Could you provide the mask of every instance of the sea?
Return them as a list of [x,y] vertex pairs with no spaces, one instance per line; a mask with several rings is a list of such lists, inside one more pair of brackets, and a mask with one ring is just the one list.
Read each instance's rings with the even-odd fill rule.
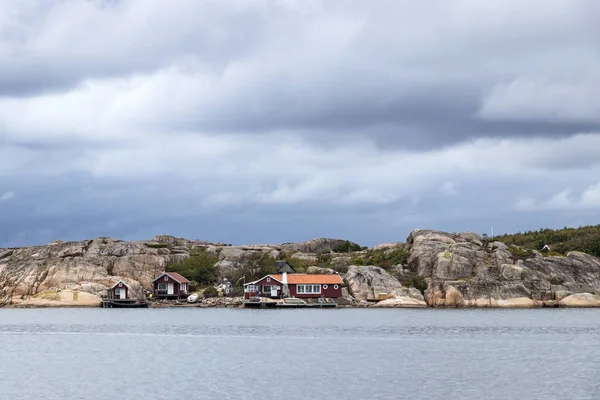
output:
[[218,399],[286,400],[305,399],[327,400],[358,399],[503,399],[600,399],[600,309],[538,309],[516,310],[480,309],[452,310],[426,309],[316,309],[270,310],[178,308],[160,309],[0,309],[0,400],[63,399],[115,400],[122,399]]

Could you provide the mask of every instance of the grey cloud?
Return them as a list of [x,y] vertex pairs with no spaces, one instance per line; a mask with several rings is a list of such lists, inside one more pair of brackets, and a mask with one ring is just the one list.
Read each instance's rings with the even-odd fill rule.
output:
[[[488,231],[492,225],[500,232],[596,222],[593,211],[568,208],[517,213],[514,206],[521,197],[543,202],[570,185],[578,194],[597,182],[599,163],[596,153],[600,127],[594,95],[600,88],[597,17],[600,5],[591,1],[558,0],[521,3],[501,1],[287,1],[253,2],[130,0],[71,2],[41,0],[10,3],[11,11],[0,15],[0,101],[11,108],[0,117],[0,194],[14,192],[16,196],[0,203],[0,245],[18,245],[103,236],[140,240],[161,233],[234,243],[295,241],[322,236],[349,238],[363,244],[405,239],[412,228]],[[544,82],[543,90],[500,90],[513,82]],[[504,139],[469,147],[470,142],[491,137]],[[519,137],[540,139],[521,143]]]

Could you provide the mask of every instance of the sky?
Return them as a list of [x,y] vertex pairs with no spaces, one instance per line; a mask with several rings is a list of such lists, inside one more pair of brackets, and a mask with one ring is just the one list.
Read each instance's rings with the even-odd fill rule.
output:
[[145,240],[159,234],[237,244],[290,242],[326,237],[349,239],[364,245],[405,240],[412,229],[436,229],[452,232],[502,233],[600,223],[600,51],[600,2],[593,0],[380,0],[376,1],[334,0],[2,0],[0,15],[0,246],[19,246],[106,236],[127,240]]

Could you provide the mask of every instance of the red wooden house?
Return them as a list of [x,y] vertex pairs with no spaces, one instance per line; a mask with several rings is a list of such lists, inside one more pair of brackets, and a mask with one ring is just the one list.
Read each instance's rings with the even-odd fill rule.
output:
[[244,285],[244,297],[247,299],[253,297],[282,298],[285,297],[310,298],[317,298],[321,297],[334,298],[342,297],[342,288],[343,282],[341,277],[337,274],[270,274],[256,281],[248,283]]
[[189,283],[191,282],[178,273],[174,272],[165,272],[152,281],[154,296],[160,298],[172,298],[174,299],[187,297],[189,293]]
[[121,300],[130,299],[130,294],[131,288],[125,283],[120,279],[115,285],[108,289],[107,297],[110,299],[116,299]]

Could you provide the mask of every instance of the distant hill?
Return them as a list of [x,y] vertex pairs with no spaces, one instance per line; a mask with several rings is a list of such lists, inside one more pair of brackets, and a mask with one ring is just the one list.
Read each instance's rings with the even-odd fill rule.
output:
[[494,237],[494,239],[502,242],[540,251],[546,244],[550,247],[551,251],[565,254],[570,251],[581,251],[600,258],[600,225],[575,228],[565,228],[557,230],[547,229],[541,229],[537,231],[527,231],[523,233],[508,234]]

